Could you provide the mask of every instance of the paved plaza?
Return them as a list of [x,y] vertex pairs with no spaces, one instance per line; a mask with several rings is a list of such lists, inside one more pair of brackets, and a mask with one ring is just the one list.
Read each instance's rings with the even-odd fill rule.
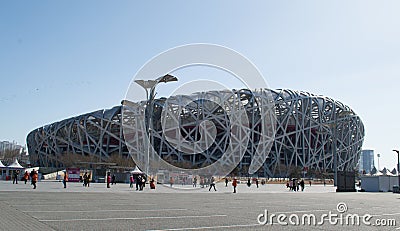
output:
[[[31,185],[20,182],[17,186],[8,181],[0,181],[0,230],[344,230],[400,230],[400,194],[386,193],[336,193],[333,186],[314,185],[306,188],[304,192],[289,192],[283,184],[270,184],[257,187],[253,184],[250,188],[243,184],[238,185],[238,193],[234,194],[230,183],[227,188],[223,183],[217,183],[217,192],[206,189],[190,190],[179,190],[157,185],[157,190],[150,190],[147,185],[143,192],[130,189],[128,184],[120,184],[114,185],[107,189],[105,184],[91,184],[89,188],[82,187],[81,183],[69,183],[65,190],[60,182],[39,182],[36,190],[31,189]],[[362,219],[371,215],[368,225],[362,222],[358,225],[337,222],[332,224],[328,218],[329,214],[344,215],[357,213]],[[289,217],[294,221],[296,216],[301,218],[305,215],[314,214],[317,220],[317,225],[299,224],[292,224]],[[267,212],[267,216],[276,215],[272,218],[274,223],[259,224],[258,220],[263,221]],[[286,225],[278,224],[277,216],[286,217]],[[376,226],[379,224],[391,222],[391,226]],[[339,205],[344,206],[348,210],[339,210]]]

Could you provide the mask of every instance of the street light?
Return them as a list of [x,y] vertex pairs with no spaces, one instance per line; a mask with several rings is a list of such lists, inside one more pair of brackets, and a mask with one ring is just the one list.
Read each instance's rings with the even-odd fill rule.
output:
[[378,162],[378,172],[380,170],[380,166],[379,162],[380,154],[377,154]]
[[400,176],[399,172],[400,164],[400,151],[398,150],[392,150],[397,153],[397,167],[398,181],[398,185],[400,188]]
[[155,94],[155,89],[158,84],[162,82],[165,83],[176,81],[179,81],[176,77],[169,74],[165,75],[153,80],[135,80],[134,82],[136,83],[145,89],[146,93],[146,97],[147,103],[146,101],[145,118],[145,124],[146,132],[149,138],[149,142],[147,143],[147,147],[146,151],[147,153],[146,170],[146,174],[149,174],[149,167],[150,147],[151,127],[150,127],[152,122],[151,120],[153,112],[153,103],[156,93]]

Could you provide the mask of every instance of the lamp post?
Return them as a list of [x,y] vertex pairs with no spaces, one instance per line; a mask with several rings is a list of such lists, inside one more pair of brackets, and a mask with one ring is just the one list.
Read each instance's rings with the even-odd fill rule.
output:
[[400,164],[400,151],[398,150],[392,150],[397,153],[397,167],[398,181],[398,185],[400,188],[400,176],[399,172]]
[[379,162],[380,154],[377,154],[378,162],[378,172],[380,170],[380,166]]
[[150,148],[151,126],[152,120],[151,120],[153,112],[153,102],[156,94],[155,89],[158,84],[162,82],[166,83],[168,82],[179,81],[176,77],[169,74],[165,75],[153,80],[135,80],[134,82],[136,83],[145,89],[146,93],[146,97],[147,103],[146,101],[145,118],[145,126],[146,132],[149,138],[149,142],[147,144],[146,150],[147,154],[146,169],[146,174],[149,174],[149,166]]

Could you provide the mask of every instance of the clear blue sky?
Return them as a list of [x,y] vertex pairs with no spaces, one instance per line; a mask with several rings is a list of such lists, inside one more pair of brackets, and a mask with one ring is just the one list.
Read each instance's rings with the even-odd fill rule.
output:
[[380,166],[395,167],[396,158],[391,149],[400,147],[399,103],[400,68],[400,1],[317,1],[201,1],[146,1],[142,3],[131,1],[97,1],[0,1],[0,8],[0,140],[13,140],[25,145],[26,134],[37,127],[90,111],[119,105],[124,96],[132,78],[142,65],[159,53],[176,46],[192,43],[212,43],[229,47],[248,57],[262,72],[271,88],[287,88],[307,91],[328,96],[347,104],[361,116],[366,128],[364,148],[372,148],[377,153],[381,153]]

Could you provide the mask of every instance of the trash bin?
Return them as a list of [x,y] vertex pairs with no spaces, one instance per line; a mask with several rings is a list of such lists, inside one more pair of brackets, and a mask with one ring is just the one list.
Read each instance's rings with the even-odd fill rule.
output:
[[400,193],[399,186],[398,185],[394,185],[393,188],[393,193]]

